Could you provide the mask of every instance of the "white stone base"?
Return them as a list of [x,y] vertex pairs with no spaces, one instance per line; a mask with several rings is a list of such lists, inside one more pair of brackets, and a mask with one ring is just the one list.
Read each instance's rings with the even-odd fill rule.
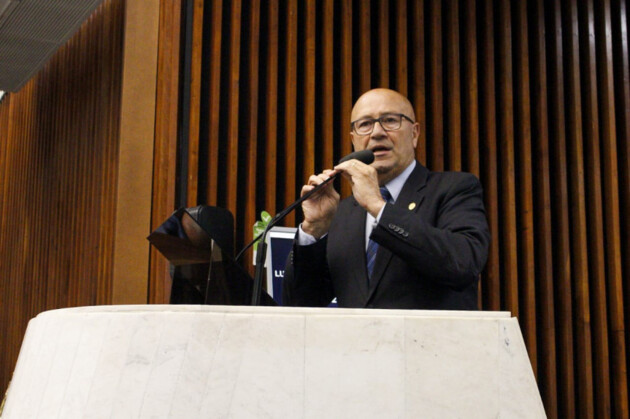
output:
[[169,306],[105,306],[56,310],[43,313],[30,321],[1,419],[28,418],[422,418],[473,417],[478,418],[517,417],[546,417],[516,318],[505,312],[462,312],[203,306]]

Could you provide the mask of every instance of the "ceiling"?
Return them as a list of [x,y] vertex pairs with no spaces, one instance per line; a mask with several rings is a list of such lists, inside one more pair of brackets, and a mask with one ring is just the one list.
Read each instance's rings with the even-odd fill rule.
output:
[[0,91],[16,92],[32,77],[39,71],[50,58],[79,28],[103,0],[0,0]]

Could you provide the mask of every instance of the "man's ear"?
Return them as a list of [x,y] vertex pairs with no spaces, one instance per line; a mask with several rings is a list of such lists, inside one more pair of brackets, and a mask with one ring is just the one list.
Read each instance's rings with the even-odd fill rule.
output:
[[417,122],[415,122],[412,128],[413,136],[413,144],[414,150],[417,146],[418,140],[420,132],[420,124]]

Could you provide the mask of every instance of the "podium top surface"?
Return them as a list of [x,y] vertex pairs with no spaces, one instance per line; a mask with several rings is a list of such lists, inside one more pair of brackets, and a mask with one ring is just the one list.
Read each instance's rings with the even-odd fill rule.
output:
[[344,417],[378,418],[387,417],[469,417],[473,411],[475,417],[546,417],[517,321],[507,312],[483,312],[227,306],[184,305],[132,305],[79,307],[43,312],[30,322],[18,360],[2,419],[33,417],[107,417],[174,418],[241,417],[297,418]]
[[365,309],[343,308],[318,308],[296,307],[230,306],[208,305],[104,305],[102,306],[87,306],[52,310],[40,313],[37,317],[45,315],[80,313],[153,313],[159,312],[166,313],[222,313],[270,315],[296,315],[301,316],[306,315],[329,316],[369,316],[402,317],[447,318],[496,319],[511,318],[511,313],[506,311],[458,311],[424,310]]

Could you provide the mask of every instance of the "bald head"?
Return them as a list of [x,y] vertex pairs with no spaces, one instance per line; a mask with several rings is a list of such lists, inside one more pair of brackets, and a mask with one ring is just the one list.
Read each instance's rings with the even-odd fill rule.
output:
[[[400,174],[415,158],[415,151],[420,130],[419,125],[415,120],[415,113],[409,100],[401,94],[393,90],[382,88],[378,88],[369,91],[360,96],[353,108],[350,121],[354,123],[359,120],[372,120],[372,131],[368,134],[357,134],[353,126],[350,133],[355,151],[370,149],[375,155],[375,161],[370,165],[377,170],[379,184],[382,186]],[[394,129],[388,128],[391,124],[380,122],[382,117],[388,115],[400,119],[400,126]]]
[[378,115],[370,115],[362,114],[367,109],[374,111],[381,110],[380,114],[391,112],[404,114],[415,121],[415,113],[411,102],[404,96],[398,92],[387,88],[377,88],[368,91],[361,95],[355,103],[351,115],[351,121],[366,117],[378,117]]

